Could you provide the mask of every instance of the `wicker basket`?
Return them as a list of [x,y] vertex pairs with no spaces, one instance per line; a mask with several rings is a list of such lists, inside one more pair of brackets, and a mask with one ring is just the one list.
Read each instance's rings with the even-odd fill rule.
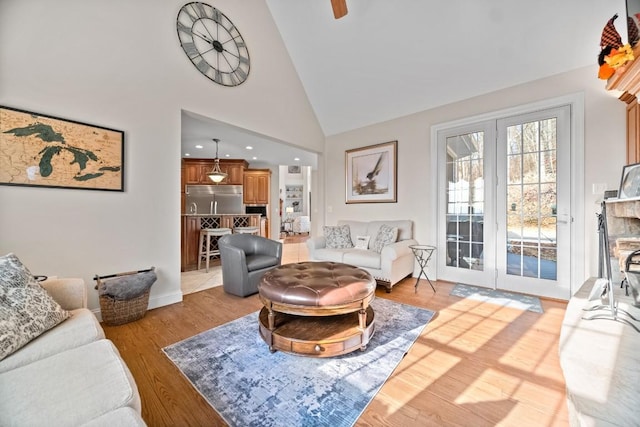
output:
[[[113,326],[125,324],[142,318],[147,313],[150,291],[150,287],[146,292],[136,297],[124,300],[114,298],[108,295],[98,295],[101,312],[102,320],[105,325]],[[99,289],[103,284],[104,279],[126,276],[156,270],[153,266],[151,269],[116,274],[100,277],[96,275],[93,279],[97,281],[95,289]]]
[[129,300],[117,300],[108,296],[99,296],[99,301],[103,323],[110,326],[114,326],[123,324],[137,320],[143,317],[146,313],[148,305],[150,290],[137,297]]

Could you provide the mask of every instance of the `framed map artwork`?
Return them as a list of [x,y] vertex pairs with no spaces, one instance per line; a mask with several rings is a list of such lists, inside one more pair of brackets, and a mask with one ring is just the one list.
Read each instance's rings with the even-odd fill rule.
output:
[[0,185],[9,185],[117,191],[124,191],[124,132],[121,131],[41,114],[0,106]]

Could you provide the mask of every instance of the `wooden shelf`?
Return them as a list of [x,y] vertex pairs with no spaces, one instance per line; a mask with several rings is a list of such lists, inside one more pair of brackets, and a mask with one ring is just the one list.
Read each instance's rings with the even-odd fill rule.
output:
[[[617,90],[623,92],[629,96],[636,96],[640,91],[640,42],[633,49],[635,60],[617,69],[613,76],[607,80],[606,90]],[[622,99],[625,95],[623,93]]]
[[627,111],[626,115],[627,127],[627,144],[626,148],[627,156],[626,163],[629,164],[640,162],[640,106],[638,103],[638,95],[640,92],[640,42],[633,49],[635,59],[632,61],[617,69],[613,76],[607,81],[606,90],[615,90],[621,92],[619,99],[627,104]]

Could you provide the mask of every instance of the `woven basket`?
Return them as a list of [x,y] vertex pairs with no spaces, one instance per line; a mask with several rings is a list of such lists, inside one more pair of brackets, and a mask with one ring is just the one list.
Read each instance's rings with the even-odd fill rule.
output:
[[114,326],[123,324],[137,320],[143,317],[146,313],[148,305],[150,289],[138,297],[127,300],[117,300],[109,296],[103,295],[99,297],[102,319],[104,324]]

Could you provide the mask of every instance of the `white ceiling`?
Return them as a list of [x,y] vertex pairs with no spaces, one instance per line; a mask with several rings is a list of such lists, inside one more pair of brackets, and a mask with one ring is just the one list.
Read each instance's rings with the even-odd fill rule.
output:
[[[442,0],[347,0],[348,15],[338,20],[333,19],[330,0],[266,0],[322,128],[327,136],[392,119],[592,64],[597,79],[597,58],[602,28],[615,12],[622,16],[615,22],[624,39],[624,0]],[[290,164],[291,148],[286,146],[281,154],[289,157],[272,159],[275,164]],[[225,139],[223,133],[203,132],[203,136]],[[277,153],[271,141],[264,141],[270,153]],[[188,129],[182,132],[188,135],[198,133]]]
[[[182,158],[216,158],[216,145],[212,138],[219,138],[218,148],[219,158],[245,159],[249,162],[251,167],[265,167],[269,165],[296,165],[317,167],[317,155],[313,153],[276,141],[240,128],[229,125],[201,115],[183,110],[182,115],[182,127],[181,132]],[[195,147],[200,144],[202,148]],[[245,147],[253,147],[249,150]]]

